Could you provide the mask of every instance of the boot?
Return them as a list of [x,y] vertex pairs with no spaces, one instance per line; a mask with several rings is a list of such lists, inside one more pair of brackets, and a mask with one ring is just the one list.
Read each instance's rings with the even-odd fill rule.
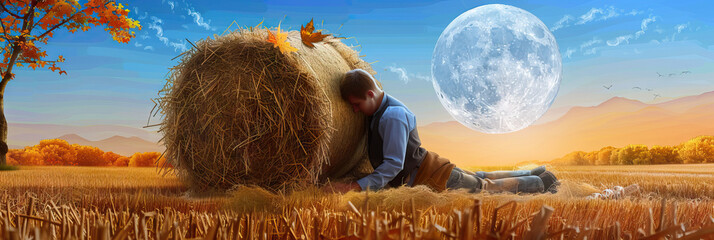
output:
[[538,175],[538,177],[542,179],[544,186],[544,193],[546,192],[555,193],[557,192],[557,188],[560,184],[560,183],[552,172],[548,171],[544,171],[544,172]]

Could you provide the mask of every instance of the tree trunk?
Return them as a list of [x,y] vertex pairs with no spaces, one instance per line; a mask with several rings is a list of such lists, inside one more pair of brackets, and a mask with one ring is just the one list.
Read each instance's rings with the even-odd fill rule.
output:
[[21,49],[17,43],[13,48],[13,50],[9,64],[0,83],[0,165],[6,165],[6,155],[8,151],[8,147],[6,142],[7,138],[7,133],[8,127],[6,119],[4,112],[4,94],[5,88],[12,75],[11,74],[12,69],[18,56]]
[[[6,142],[8,126],[4,112],[4,92],[8,82],[12,77],[12,70],[21,51],[20,43],[25,42],[25,36],[20,35],[16,42],[13,43],[12,52],[8,65],[0,82],[0,165],[6,165],[6,155],[9,149]],[[24,14],[22,31],[28,30],[31,33],[33,26],[35,6],[38,4],[38,0],[33,0],[27,14]]]
[[8,151],[8,146],[6,142],[7,136],[7,132],[8,128],[7,123],[4,112],[4,91],[0,93],[0,166],[5,165],[6,165],[6,155]]

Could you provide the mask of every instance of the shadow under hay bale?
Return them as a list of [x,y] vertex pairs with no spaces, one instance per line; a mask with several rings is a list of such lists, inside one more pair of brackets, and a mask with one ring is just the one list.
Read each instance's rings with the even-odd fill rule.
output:
[[244,29],[219,37],[200,41],[184,54],[179,64],[171,70],[165,86],[160,92],[157,104],[164,115],[159,132],[163,134],[162,141],[166,148],[164,155],[175,168],[179,177],[195,190],[226,189],[242,184],[258,185],[271,191],[313,184],[324,177],[343,178],[350,174],[363,175],[372,170],[366,158],[365,116],[352,112],[351,106],[340,98],[339,83],[347,71],[358,67],[375,74],[369,64],[360,59],[357,52],[330,35],[312,49],[302,44],[298,30],[289,32],[287,41],[299,51],[284,54],[267,41],[268,29]]

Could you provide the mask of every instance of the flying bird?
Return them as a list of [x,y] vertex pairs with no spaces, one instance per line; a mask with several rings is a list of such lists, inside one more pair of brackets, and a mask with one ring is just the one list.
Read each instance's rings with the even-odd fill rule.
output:
[[669,77],[675,76],[677,74],[673,73],[669,73],[668,76]]
[[613,85],[612,84],[608,86],[603,85],[603,87],[609,90]]
[[658,77],[662,77],[665,75],[659,74],[661,73],[656,72],[658,76]]
[[662,96],[658,94],[653,94],[654,96],[653,100],[657,99],[655,98]]
[[642,90],[640,87],[633,87],[633,89],[637,89]]
[[686,70],[688,71],[682,71],[681,74],[689,74],[692,72],[690,71]]

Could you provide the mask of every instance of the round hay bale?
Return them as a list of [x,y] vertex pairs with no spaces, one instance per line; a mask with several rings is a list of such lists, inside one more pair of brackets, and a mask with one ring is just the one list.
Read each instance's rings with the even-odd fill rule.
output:
[[159,110],[164,114],[159,132],[163,134],[162,141],[166,148],[164,155],[177,171],[177,175],[195,190],[228,189],[241,184],[255,185],[272,190],[276,190],[316,183],[320,179],[365,175],[371,171],[366,155],[365,117],[352,111],[351,106],[340,98],[339,84],[345,73],[358,67],[375,74],[369,64],[360,59],[356,51],[330,35],[312,49],[302,44],[299,31],[290,31],[287,41],[299,51],[284,54],[267,41],[268,30],[250,28],[198,42],[184,54],[179,64],[171,69],[167,82],[158,99]]

